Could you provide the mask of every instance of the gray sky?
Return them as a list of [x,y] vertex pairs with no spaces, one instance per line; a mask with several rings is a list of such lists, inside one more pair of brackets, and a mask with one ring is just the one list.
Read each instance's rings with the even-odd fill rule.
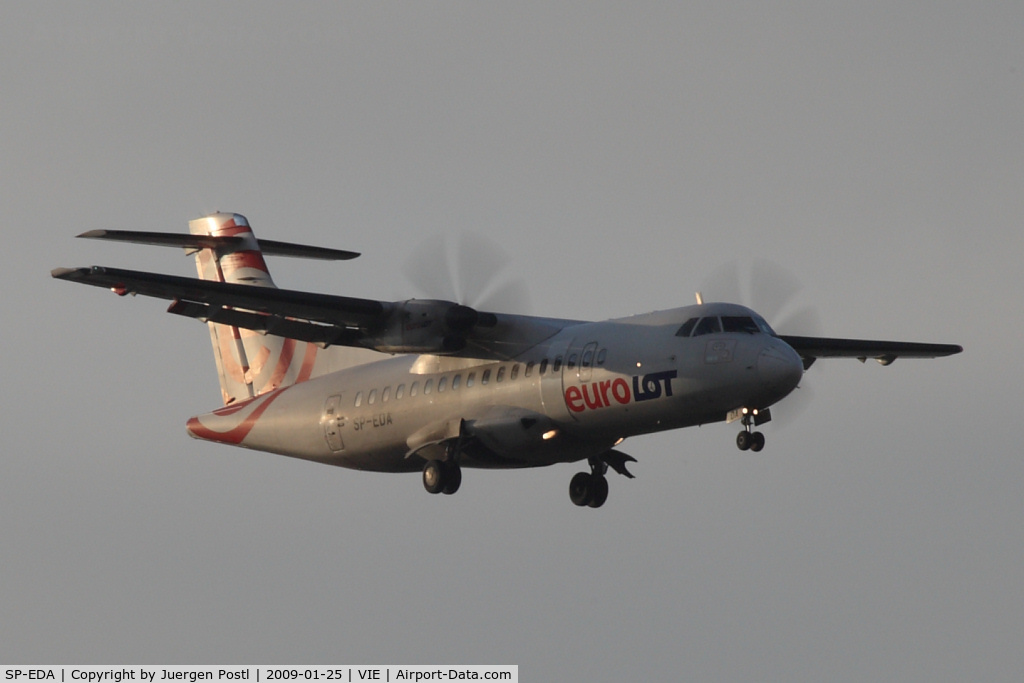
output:
[[[0,155],[4,345],[0,475],[0,660],[47,663],[518,663],[523,680],[1019,680],[1024,670],[1024,470],[1020,435],[1024,180],[1024,6],[1019,2],[597,4],[599,3],[388,4],[136,3],[118,11],[97,3],[9,3],[0,8]],[[637,480],[612,477],[609,504],[597,511],[572,507],[566,490],[576,465],[521,472],[468,472],[458,496],[425,495],[418,476],[367,474],[192,441],[183,422],[220,403],[207,332],[150,299],[127,299],[49,279],[52,267],[102,264],[192,275],[193,264],[175,251],[71,239],[84,229],[109,228],[185,231],[187,220],[217,209],[245,213],[260,236],[358,250],[364,258],[344,264],[270,263],[280,286],[376,298],[412,296],[401,267],[426,236],[473,230],[501,243],[532,289],[534,314],[599,319],[685,304],[718,265],[766,257],[798,275],[828,334],[964,344],[964,354],[940,361],[820,362],[807,376],[815,401],[796,416],[780,406],[761,455],[736,451],[733,426],[717,425],[629,440]]]

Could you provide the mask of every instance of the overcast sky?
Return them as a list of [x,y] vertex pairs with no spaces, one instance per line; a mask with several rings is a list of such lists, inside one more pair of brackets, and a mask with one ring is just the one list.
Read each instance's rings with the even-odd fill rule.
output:
[[[1019,680],[1024,672],[1024,470],[1020,430],[1024,188],[1024,3],[930,1],[834,3],[281,3],[5,3],[0,11],[0,198],[3,337],[0,486],[0,661],[35,663],[519,663],[522,680]],[[636,480],[611,475],[609,502],[599,510],[575,508],[566,495],[576,464],[522,472],[467,471],[457,496],[428,496],[417,476],[361,473],[190,440],[183,423],[221,400],[206,329],[168,314],[159,300],[125,298],[49,278],[50,268],[99,264],[193,275],[193,262],[172,250],[74,240],[79,231],[102,228],[187,231],[187,221],[216,209],[246,214],[259,236],[361,251],[362,259],[334,265],[278,259],[269,264],[280,287],[386,299],[417,295],[401,272],[425,237],[473,231],[499,243],[531,288],[534,314],[598,319],[684,305],[721,264],[768,258],[801,279],[800,304],[817,307],[824,334],[963,344],[959,357],[893,364],[821,361],[804,378],[815,399],[802,411],[779,406],[762,454],[738,452],[734,427],[720,424],[628,440]]]

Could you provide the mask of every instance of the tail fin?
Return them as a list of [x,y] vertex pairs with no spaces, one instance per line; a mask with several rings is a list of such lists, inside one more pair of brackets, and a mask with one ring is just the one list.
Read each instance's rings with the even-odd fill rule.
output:
[[[228,404],[261,395],[281,387],[307,380],[312,375],[318,349],[314,344],[258,333],[232,326],[210,322],[209,327],[224,403]],[[191,234],[240,238],[238,242],[199,249],[195,254],[200,279],[262,287],[275,287],[257,241],[245,217],[239,214],[215,213],[188,222]]]

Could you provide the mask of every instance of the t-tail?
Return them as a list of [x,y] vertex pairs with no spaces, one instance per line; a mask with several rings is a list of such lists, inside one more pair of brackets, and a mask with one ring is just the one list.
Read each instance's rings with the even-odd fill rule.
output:
[[[235,326],[210,321],[208,325],[224,402],[229,404],[261,395],[281,387],[304,381],[311,377],[319,348],[313,344],[239,328]],[[217,242],[217,246],[198,249],[194,254],[200,279],[261,287],[276,287],[271,277],[260,246],[245,217],[239,214],[215,213],[188,222],[191,235],[236,238]]]
[[[309,323],[294,322],[285,314],[262,314],[209,300],[210,291],[197,290],[187,285],[190,279],[94,266],[90,268],[62,268],[51,271],[53,277],[104,287],[123,295],[145,289],[145,294],[173,300],[168,312],[204,321],[209,326],[224,403],[231,404],[253,398],[334,370],[365,362],[353,354],[325,353],[330,340],[319,334],[311,335]],[[331,261],[351,259],[360,256],[356,252],[256,238],[245,217],[239,214],[217,212],[189,222],[190,234],[126,230],[89,230],[78,237],[160,246],[183,248],[195,257],[200,279],[232,286],[276,288],[263,258],[265,254]],[[373,353],[361,348],[347,351]]]

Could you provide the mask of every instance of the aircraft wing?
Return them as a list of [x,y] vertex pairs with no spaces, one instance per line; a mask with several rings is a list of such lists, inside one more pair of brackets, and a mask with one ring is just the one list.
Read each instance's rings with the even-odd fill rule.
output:
[[368,348],[388,353],[424,353],[490,359],[510,358],[555,334],[572,321],[480,312],[453,302],[428,300],[388,302],[191,278],[139,271],[95,266],[76,268],[59,268],[51,271],[51,277],[109,289],[120,295],[139,294],[173,301],[168,312],[208,322],[223,324],[327,346],[340,345]]
[[857,358],[863,362],[868,358],[872,358],[884,365],[891,364],[897,357],[930,358],[948,356],[962,352],[963,348],[959,345],[833,338],[780,335],[781,339],[788,344],[803,358],[806,369],[818,358],[844,357]]

